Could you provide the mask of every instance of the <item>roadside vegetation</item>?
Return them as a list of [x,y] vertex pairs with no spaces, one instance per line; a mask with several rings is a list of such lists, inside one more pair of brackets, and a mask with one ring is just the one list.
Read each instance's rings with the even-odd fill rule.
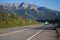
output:
[[60,22],[55,24],[57,33],[57,40],[60,40]]
[[25,18],[20,16],[16,14],[9,14],[5,12],[4,13],[0,13],[0,29],[7,28],[15,27],[18,26],[16,27],[20,26],[19,27],[23,25],[28,25],[37,24],[39,23],[35,21],[37,20]]

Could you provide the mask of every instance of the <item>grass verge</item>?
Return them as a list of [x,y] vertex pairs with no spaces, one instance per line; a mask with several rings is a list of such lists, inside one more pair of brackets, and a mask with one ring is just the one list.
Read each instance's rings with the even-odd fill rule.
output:
[[57,40],[60,40],[60,23],[56,23],[55,26],[56,26],[57,36]]
[[10,25],[4,25],[0,26],[0,30],[10,28],[20,27],[24,26],[31,25],[43,24],[42,22],[37,23],[39,22],[35,23],[31,23],[25,24],[16,24],[12,25],[14,24]]

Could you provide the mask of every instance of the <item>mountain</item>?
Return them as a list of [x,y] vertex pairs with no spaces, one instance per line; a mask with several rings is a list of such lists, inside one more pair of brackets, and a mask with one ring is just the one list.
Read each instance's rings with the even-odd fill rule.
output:
[[25,2],[21,2],[23,3],[15,3],[11,4],[7,3],[3,4],[0,4],[0,12],[4,11],[8,13],[8,14],[12,14],[19,15],[23,17],[32,19],[39,20],[60,20],[60,12],[55,10],[50,9],[45,7],[40,7],[36,5]]

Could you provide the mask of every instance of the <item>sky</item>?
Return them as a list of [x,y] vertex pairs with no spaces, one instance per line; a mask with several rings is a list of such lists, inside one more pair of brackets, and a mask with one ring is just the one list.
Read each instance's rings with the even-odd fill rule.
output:
[[38,6],[47,7],[47,8],[55,10],[60,11],[60,0],[0,0],[0,3],[20,3],[25,2],[33,4]]

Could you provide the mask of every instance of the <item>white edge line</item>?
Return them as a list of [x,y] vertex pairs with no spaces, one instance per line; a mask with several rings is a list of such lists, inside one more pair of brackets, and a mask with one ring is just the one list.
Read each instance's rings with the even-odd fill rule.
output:
[[32,36],[27,39],[28,40],[32,39],[33,37],[42,32],[45,28],[42,29]]

